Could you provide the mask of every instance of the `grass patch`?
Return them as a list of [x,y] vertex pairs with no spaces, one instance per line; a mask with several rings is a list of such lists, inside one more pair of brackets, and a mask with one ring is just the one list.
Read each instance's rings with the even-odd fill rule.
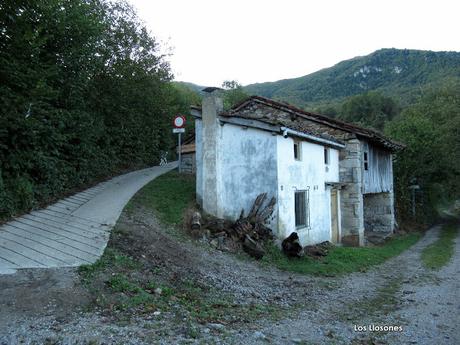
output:
[[330,250],[328,256],[321,259],[314,259],[309,257],[297,258],[287,258],[276,246],[272,245],[268,248],[267,254],[261,261],[275,266],[282,270],[305,274],[310,274],[324,276],[333,276],[360,271],[364,271],[372,266],[380,264],[390,258],[399,254],[417,242],[422,235],[418,233],[412,233],[407,235],[395,237],[391,239],[381,246],[371,247],[335,247]]
[[140,190],[132,200],[128,206],[128,211],[135,203],[139,203],[146,208],[153,209],[162,223],[171,224],[179,224],[182,220],[183,214],[185,210],[195,199],[195,175],[180,174],[176,171],[171,171],[155,179]]
[[362,320],[365,318],[370,318],[376,315],[380,318],[394,311],[399,301],[396,295],[401,287],[401,283],[400,279],[394,279],[388,282],[377,291],[376,295],[368,299],[364,298],[359,301],[354,303],[344,311],[342,317],[347,320],[354,321]]
[[79,267],[79,271],[80,275],[85,283],[88,283],[103,270],[109,267],[122,271],[124,271],[139,268],[141,264],[129,257],[120,253],[117,250],[107,247],[104,252],[101,258],[93,264],[83,265]]
[[426,247],[423,251],[421,256],[424,266],[431,269],[439,269],[448,263],[452,257],[454,253],[454,240],[458,235],[458,224],[446,224],[441,228],[439,239],[432,244]]

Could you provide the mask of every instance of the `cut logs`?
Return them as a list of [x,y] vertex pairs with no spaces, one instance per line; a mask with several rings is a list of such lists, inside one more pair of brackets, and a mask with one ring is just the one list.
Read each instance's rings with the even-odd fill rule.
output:
[[201,230],[201,214],[198,212],[194,212],[192,216],[191,225],[191,230]]
[[282,241],[282,249],[285,254],[289,257],[301,257],[302,255],[302,247],[299,242],[299,238],[297,233],[293,231],[287,238]]
[[228,243],[224,246],[234,248],[236,243],[248,254],[257,259],[262,258],[265,253],[263,246],[264,241],[274,238],[270,229],[266,226],[273,214],[276,203],[276,199],[273,197],[267,202],[267,193],[261,193],[255,200],[249,212],[246,217],[244,209],[242,210],[238,219],[234,222],[213,217],[207,216],[203,221],[198,211],[194,213],[190,222],[191,232],[193,233],[201,228],[209,230],[212,238],[224,238],[234,244]]
[[333,247],[332,243],[326,241],[315,245],[305,246],[303,250],[305,255],[307,255],[311,257],[318,258],[323,257],[328,255],[329,251],[330,248]]
[[257,259],[261,259],[265,254],[265,251],[261,245],[252,239],[249,235],[245,235],[245,238],[243,244],[243,250],[248,254],[253,257]]
[[[207,240],[211,245],[220,250],[237,252],[242,249],[249,255],[257,259],[261,259],[265,254],[264,246],[266,242],[273,239],[273,235],[271,229],[266,226],[271,219],[276,205],[276,200],[273,196],[268,202],[267,192],[258,195],[251,207],[249,212],[245,216],[245,209],[241,210],[239,218],[235,221],[221,219],[207,215],[203,216],[197,211],[190,211],[187,217],[186,225],[190,230],[193,237],[202,240]],[[284,254],[290,257],[301,257],[305,255],[316,258],[320,258],[328,255],[330,249],[333,245],[329,242],[323,242],[319,244],[302,247],[300,243],[298,234],[294,231],[287,238],[283,240],[281,244]]]

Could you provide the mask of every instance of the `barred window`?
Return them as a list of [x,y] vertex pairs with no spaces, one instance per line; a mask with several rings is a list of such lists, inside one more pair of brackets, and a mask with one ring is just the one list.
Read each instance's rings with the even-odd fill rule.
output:
[[296,228],[302,228],[310,226],[309,195],[309,190],[295,191],[295,222]]

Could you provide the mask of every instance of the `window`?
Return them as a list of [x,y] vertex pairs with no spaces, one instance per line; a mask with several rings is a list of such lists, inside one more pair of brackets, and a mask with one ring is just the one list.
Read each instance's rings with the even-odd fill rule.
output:
[[301,145],[299,141],[294,141],[294,147],[293,145],[294,151],[294,156],[295,160],[301,160]]
[[324,151],[324,163],[327,165],[329,165],[330,161],[330,157],[329,154],[330,156],[329,148],[326,148],[325,146]]
[[363,158],[364,164],[364,170],[366,170],[367,172],[369,164],[368,161],[368,152],[364,152],[364,160]]
[[296,228],[300,228],[309,227],[310,225],[309,202],[309,190],[304,190],[300,191],[295,191],[295,222]]

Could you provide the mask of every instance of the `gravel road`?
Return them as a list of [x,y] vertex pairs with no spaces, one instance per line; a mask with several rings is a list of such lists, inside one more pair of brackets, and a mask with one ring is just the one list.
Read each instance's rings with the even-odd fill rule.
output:
[[[169,313],[139,315],[124,321],[114,319],[102,313],[87,311],[91,301],[88,291],[82,286],[76,269],[21,270],[12,275],[0,276],[0,344],[176,344],[180,343],[257,344],[460,344],[459,318],[460,304],[458,293],[460,286],[460,240],[456,240],[454,259],[440,271],[430,271],[420,265],[421,250],[438,238],[439,227],[431,228],[420,241],[406,252],[369,271],[336,278],[303,276],[284,272],[214,250],[205,250],[191,241],[181,241],[164,233],[152,215],[148,214],[141,219],[123,214],[119,223],[149,243],[149,247],[159,261],[166,262],[171,274],[188,275],[219,290],[234,296],[236,300],[243,300],[293,310],[278,317],[263,318],[247,324],[195,324],[191,335],[189,326]],[[390,326],[392,331],[382,331],[381,328]]]

